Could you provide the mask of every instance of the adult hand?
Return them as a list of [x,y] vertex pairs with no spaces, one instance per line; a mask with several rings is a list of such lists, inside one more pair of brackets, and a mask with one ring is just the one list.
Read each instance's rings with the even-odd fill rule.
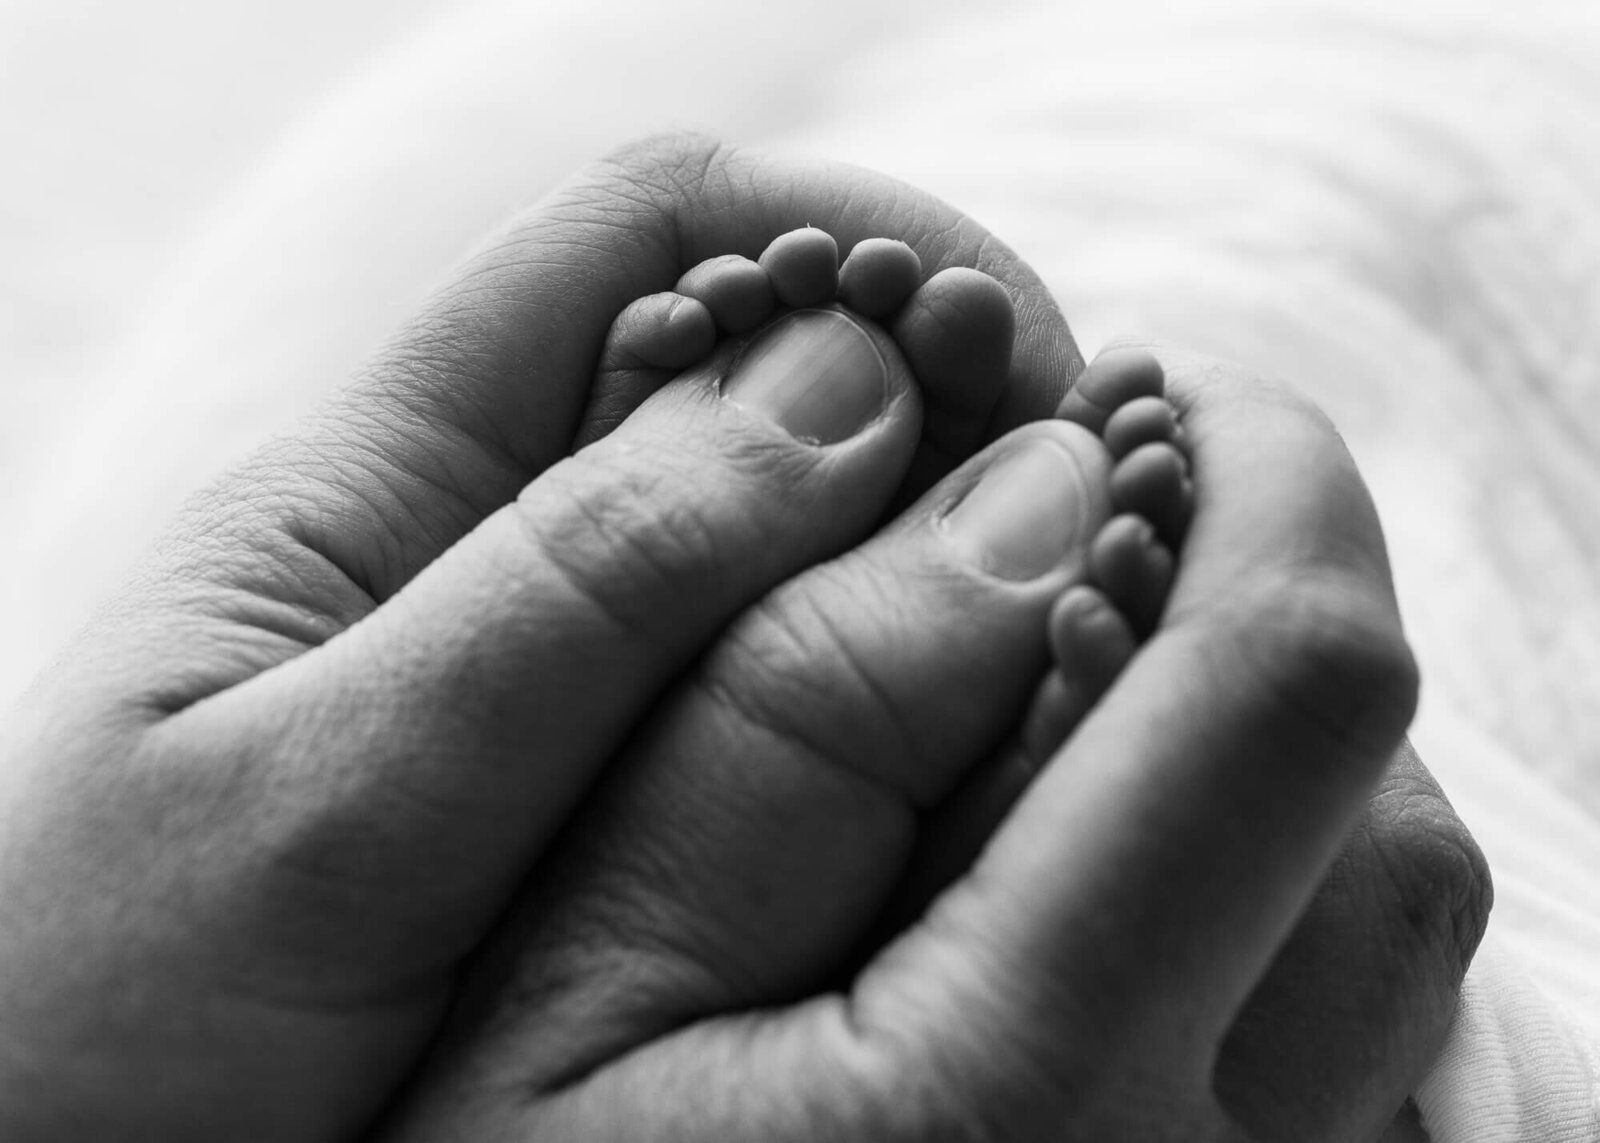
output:
[[[699,142],[669,141],[627,150],[527,215],[467,269],[327,413],[196,502],[137,581],[101,617],[8,729],[0,884],[0,1109],[10,1137],[339,1138],[360,1130],[433,1035],[457,974],[628,734],[729,619],[795,574],[867,533],[913,449],[923,485],[987,437],[1051,410],[1077,359],[1064,325],[1037,281],[984,231],[924,195],[861,172],[770,163]],[[663,288],[707,254],[756,251],[775,233],[809,220],[849,242],[882,234],[911,242],[930,269],[973,264],[1005,282],[1017,306],[1018,346],[1006,384],[974,403],[966,389],[929,387],[920,437],[903,377],[883,422],[846,446],[838,465],[808,468],[780,448],[744,449],[726,409],[685,448],[665,434],[552,473],[578,430],[606,322],[628,299]],[[1280,525],[1260,534],[1319,568],[1375,637],[1355,662],[1326,625],[1325,595],[1224,596],[1280,621],[1288,683],[1266,695],[1244,689],[1216,743],[1284,815],[1254,852],[1285,870],[1241,937],[1260,969],[1409,712],[1408,680],[1368,519],[1360,513],[1348,551]],[[1296,970],[1296,940],[1262,987],[1277,1030],[1338,1007],[1348,982],[1326,980],[1316,919],[1354,908],[1367,932],[1438,898],[1438,886],[1407,872],[1384,894],[1325,892],[1312,906],[1307,970]],[[1431,800],[1347,851],[1353,885],[1372,884],[1375,867],[1440,874],[1468,901],[1476,865],[1436,861],[1440,853],[1473,852],[1458,824]],[[1419,995],[1447,994],[1476,937],[1470,922],[1406,950],[1405,969],[1373,983],[1390,1001],[1365,1007],[1422,1042],[1444,1025]],[[901,1106],[894,1096],[947,1075],[922,1052],[897,1059],[875,1051],[833,1061],[884,1081],[874,1101],[833,1103],[836,1114]],[[928,1107],[975,1122],[1039,1109],[990,1068]],[[833,506],[846,486],[877,491],[808,527],[748,527],[798,478]],[[1265,1111],[1294,1105],[1295,1057],[1275,1052],[1240,1084]],[[1046,948],[1074,903],[1054,902],[1009,957],[1037,969],[1075,947]],[[1329,680],[1374,723],[1348,738],[1318,721]],[[1117,747],[1130,775],[1174,764],[1148,731]],[[1032,830],[1083,791],[1054,777],[1030,795]],[[1211,1017],[1261,974],[1241,966],[1204,1008]],[[1132,677],[1096,723],[1137,720]],[[992,855],[1060,856],[1009,830]],[[1140,662],[1194,665],[1182,639]],[[558,476],[559,495],[516,498],[539,475]],[[1078,1023],[1044,1030],[1069,1048],[1089,1042]],[[650,1041],[661,1029],[623,1022],[622,1040]],[[705,524],[704,544],[678,544],[686,519]],[[935,998],[959,979],[931,972],[920,978]],[[1178,950],[1222,941],[1211,922]],[[671,1056],[690,1069],[719,1066],[709,1054]],[[1038,1038],[1042,1025],[1025,1020],[1004,1036]],[[1178,851],[1149,842],[1154,868]],[[1203,421],[1205,399],[1177,391]],[[1348,508],[1349,474],[1332,500]],[[1260,409],[1294,409],[1257,393]],[[1308,783],[1327,803],[1300,803]]]
[[[536,880],[480,962],[446,1037],[383,1136],[408,1143],[459,1138],[690,1139],[1377,1139],[1436,1047],[1481,921],[1476,852],[1408,751],[1387,765],[1411,712],[1415,681],[1396,618],[1381,537],[1361,480],[1327,421],[1282,388],[1173,351],[1162,351],[1172,397],[1182,410],[1201,496],[1167,617],[1121,681],[1027,790],[975,866],[909,930],[841,982],[817,977],[841,950],[841,915],[881,867],[901,863],[903,833],[885,824],[882,803],[917,806],[949,729],[921,726],[980,683],[919,671],[915,694],[874,661],[873,648],[961,641],[959,659],[990,661],[982,620],[1008,605],[968,583],[952,596],[903,574],[904,605],[875,624],[847,606],[873,578],[841,560],[828,577],[841,618],[787,650],[770,670],[812,682],[811,663],[846,658],[871,680],[865,705],[833,698],[783,729],[803,744],[800,768],[759,767],[736,733],[686,733],[715,687],[691,689],[636,746],[550,872]],[[972,776],[951,800],[991,806],[1005,764]],[[818,727],[833,721],[872,745],[853,752]],[[884,749],[885,729],[911,726],[915,750]],[[1457,896],[1424,905],[1428,886]],[[713,655],[710,677],[736,678]]]

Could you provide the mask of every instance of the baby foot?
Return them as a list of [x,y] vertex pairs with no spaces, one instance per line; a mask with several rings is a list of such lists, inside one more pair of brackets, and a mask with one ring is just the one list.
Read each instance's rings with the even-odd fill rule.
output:
[[1175,410],[1164,397],[1164,379],[1159,362],[1144,350],[1116,350],[1103,355],[1090,365],[1061,404],[1060,416],[1099,432],[1115,463],[1110,480],[1113,514],[1089,547],[1089,580],[1065,591],[1051,610],[1047,631],[1055,665],[1039,688],[1023,725],[1023,746],[1033,766],[1042,766],[1106,691],[1159,621],[1176,569],[1175,556],[1192,512],[1193,492],[1182,429]]
[[833,236],[809,226],[780,235],[754,260],[736,254],[711,258],[689,269],[670,291],[640,297],[623,309],[611,326],[601,357],[592,399],[574,442],[578,449],[608,434],[654,391],[707,356],[789,312],[824,308],[883,324],[918,380],[925,411],[923,442],[911,465],[902,502],[949,468],[949,457],[972,447],[1004,382],[1012,343],[1013,324],[1010,298],[996,280],[975,270],[954,267],[923,282],[920,259],[908,245],[879,237],[858,242],[841,265]]

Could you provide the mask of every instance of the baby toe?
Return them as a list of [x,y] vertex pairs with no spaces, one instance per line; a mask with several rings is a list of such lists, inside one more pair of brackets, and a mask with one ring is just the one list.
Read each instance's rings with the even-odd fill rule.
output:
[[1037,768],[1043,766],[1099,700],[1132,658],[1138,642],[1128,623],[1105,594],[1089,585],[1078,585],[1064,592],[1053,607],[1048,622],[1049,640],[1057,664],[1040,685],[1024,720],[1021,734],[1024,749]]
[[1114,517],[1104,526],[1091,544],[1089,562],[1093,580],[1126,619],[1135,633],[1146,634],[1154,629],[1165,606],[1175,572],[1175,560],[1171,552],[1159,539],[1148,520],[1125,514]]
[[1134,514],[1146,518],[1167,542],[1176,546],[1186,529],[1192,499],[1187,458],[1171,443],[1157,442],[1140,445],[1123,457],[1114,468],[1111,479],[1112,504],[1118,512]]
[[767,271],[753,260],[737,255],[726,255],[702,262],[685,273],[675,287],[679,294],[698,300],[709,310],[718,329],[725,333],[736,334],[750,331],[768,319],[775,306],[775,295]]
[[574,433],[573,450],[580,450],[608,435],[651,395],[677,373],[710,354],[716,345],[716,324],[708,308],[699,301],[670,291],[638,298],[622,310],[609,329],[585,411]]
[[1157,443],[1177,443],[1180,438],[1176,412],[1168,401],[1161,397],[1147,396],[1133,399],[1109,415],[1102,436],[1113,457],[1120,460],[1142,445]]
[[776,238],[760,256],[759,264],[768,274],[778,301],[784,305],[793,308],[823,305],[832,301],[838,291],[839,272],[837,244],[831,234],[819,229],[807,227],[789,232]]
[[638,369],[681,369],[708,354],[715,343],[716,330],[711,314],[700,302],[675,293],[662,292],[637,299],[620,313],[610,328],[601,359],[601,373]]
[[1066,678],[1075,680],[1088,689],[1097,699],[1131,660],[1137,646],[1137,639],[1128,621],[1105,592],[1089,584],[1079,584],[1065,591],[1052,608],[1048,622],[1049,643],[1059,672]]
[[1058,407],[1057,416],[1080,424],[1097,433],[1102,432],[1109,417],[1121,407],[1141,397],[1161,397],[1164,392],[1164,374],[1158,360],[1147,350],[1129,348],[1107,350],[1097,357],[1076,380]]
[[919,287],[922,274],[920,259],[908,244],[887,238],[871,238],[856,244],[839,270],[839,298],[842,303],[865,316],[877,318],[887,317],[900,309]]
[[1085,716],[1094,701],[1086,697],[1082,688],[1066,678],[1060,671],[1052,670],[1044,679],[1035,694],[1021,725],[1020,743],[1034,773],[1042,769]]

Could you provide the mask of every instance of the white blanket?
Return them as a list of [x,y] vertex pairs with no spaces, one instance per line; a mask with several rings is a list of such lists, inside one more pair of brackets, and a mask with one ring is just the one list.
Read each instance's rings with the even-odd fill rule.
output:
[[[0,139],[14,175],[0,183],[0,368],[9,409],[0,429],[0,520],[16,544],[0,573],[0,700],[16,691],[191,487],[337,383],[480,233],[616,140],[670,126],[703,127],[745,142],[857,160],[931,188],[988,222],[1050,280],[1088,351],[1120,330],[1156,334],[1257,365],[1306,387],[1342,426],[1377,495],[1426,685],[1416,743],[1485,845],[1500,891],[1489,956],[1468,995],[1503,996],[1527,983],[1580,1042],[1600,1017],[1600,613],[1600,4],[1549,0],[1376,0],[957,4],[830,0],[797,9],[712,0],[447,5],[440,0],[285,0],[253,11],[181,0],[131,6],[85,0],[20,0],[0,9]],[[1521,1137],[1456,1134],[1436,1098],[1464,1058],[1459,1037],[1424,1105],[1438,1140]]]

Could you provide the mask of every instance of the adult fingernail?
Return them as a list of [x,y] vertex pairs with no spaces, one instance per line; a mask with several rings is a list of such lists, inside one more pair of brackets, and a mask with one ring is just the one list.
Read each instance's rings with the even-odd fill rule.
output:
[[1089,494],[1084,474],[1072,454],[1048,441],[1038,441],[998,459],[943,521],[948,534],[974,562],[992,574],[1008,580],[1023,581],[1037,578],[1056,567],[1080,541]]
[[836,311],[802,310],[780,319],[753,339],[736,359],[722,388],[723,397],[771,419],[797,439],[816,444],[832,444],[851,437],[882,414],[887,397],[888,368],[876,345],[860,325]]

